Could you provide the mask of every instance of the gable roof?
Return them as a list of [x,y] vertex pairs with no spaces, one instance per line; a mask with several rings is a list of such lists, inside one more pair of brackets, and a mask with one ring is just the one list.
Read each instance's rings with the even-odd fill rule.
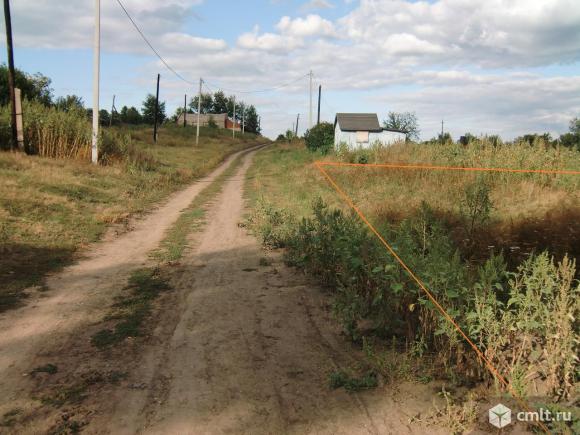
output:
[[374,113],[337,113],[335,120],[335,127],[337,123],[342,131],[366,131],[379,132],[383,130],[379,123],[377,115]]

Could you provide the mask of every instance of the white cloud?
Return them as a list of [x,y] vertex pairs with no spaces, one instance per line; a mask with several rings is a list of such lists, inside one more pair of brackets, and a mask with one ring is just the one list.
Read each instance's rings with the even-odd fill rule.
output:
[[300,18],[292,19],[287,16],[282,17],[276,27],[282,34],[298,37],[311,37],[315,36],[324,37],[335,36],[336,34],[333,23],[325,19],[318,15],[311,14],[304,18]]
[[334,8],[335,7],[333,3],[327,0],[310,0],[301,7],[302,10],[328,9]]

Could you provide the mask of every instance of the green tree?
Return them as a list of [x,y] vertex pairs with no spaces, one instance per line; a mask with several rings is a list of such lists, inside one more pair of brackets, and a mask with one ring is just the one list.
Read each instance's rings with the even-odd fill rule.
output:
[[416,141],[419,140],[419,133],[420,133],[417,116],[414,112],[389,112],[386,120],[383,121],[383,127],[387,129],[392,129],[405,132],[407,140],[412,140]]
[[68,95],[64,97],[58,97],[55,101],[54,106],[59,110],[65,111],[67,112],[77,110],[84,110],[84,103],[82,98],[76,95]]
[[[155,112],[155,105],[156,99],[154,95],[148,94],[146,98],[143,103],[143,106],[141,110],[142,116],[142,122],[150,125],[154,124]],[[158,108],[157,114],[159,125],[165,120],[166,116],[165,106],[165,102],[160,102]]]
[[331,149],[334,143],[334,125],[327,122],[322,122],[311,129],[307,130],[304,137],[307,148],[312,151],[320,151],[326,154]]
[[108,111],[104,109],[100,109],[102,110],[99,110],[99,122],[101,126],[109,126],[110,120],[110,115]]
[[564,134],[560,135],[559,139],[561,145],[567,147],[580,149],[580,118],[576,117],[570,121],[569,126],[569,132]]
[[257,112],[254,106],[250,105],[245,112],[245,131],[252,133],[259,134],[261,133],[259,125],[259,121]]
[[131,107],[123,106],[119,114],[120,122],[122,123],[135,125],[142,124],[143,120],[141,115],[135,107]]
[[[32,75],[15,68],[15,86],[21,90],[23,99],[34,100],[48,106],[52,103],[52,97],[51,80],[47,77],[39,73]],[[5,105],[9,104],[8,73],[8,67],[3,63],[0,67],[0,105]]]
[[[204,95],[202,92],[201,97],[201,114],[205,114],[212,113],[213,107],[213,99],[212,95],[208,93]],[[198,109],[198,105],[199,97],[195,96],[190,102],[189,107],[192,113],[197,113]]]
[[228,99],[225,95],[223,91],[216,91],[218,92],[214,93],[213,100],[213,113],[219,114],[228,112]]

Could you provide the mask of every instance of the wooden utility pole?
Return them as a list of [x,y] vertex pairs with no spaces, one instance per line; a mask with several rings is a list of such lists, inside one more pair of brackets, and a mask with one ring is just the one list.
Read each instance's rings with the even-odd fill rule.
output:
[[319,84],[318,102],[317,122],[317,125],[320,124],[320,119],[321,101],[321,90],[322,86],[320,85]]
[[4,0],[5,28],[6,26],[6,39],[8,58],[8,79],[9,95],[11,107],[11,148],[16,148],[18,141],[17,137],[16,116],[15,84],[14,63],[13,49],[12,32],[10,8],[10,4],[9,0]]
[[201,77],[199,82],[198,103],[197,120],[196,141],[196,146],[198,146],[199,142],[200,126],[200,122],[201,104],[202,86],[203,80]]
[[245,133],[245,107],[243,107],[242,110],[242,133]]
[[441,124],[441,143],[443,146],[444,140],[444,122],[442,119]]
[[115,109],[115,95],[113,95],[113,100],[111,109],[110,120],[109,127],[111,127],[113,122],[113,118]]
[[298,137],[298,128],[299,124],[300,114],[297,114],[297,117],[295,129],[295,137]]
[[93,96],[92,137],[91,160],[93,164],[98,164],[98,149],[99,127],[99,110],[100,88],[100,0],[95,0],[95,22],[94,37],[93,60]]
[[187,96],[185,93],[184,100],[183,117],[184,115],[183,125],[184,129],[186,127],[186,123],[187,107]]
[[153,138],[154,142],[157,142],[157,131],[159,104],[159,94],[160,78],[160,74],[158,74],[157,77],[156,99],[155,103],[154,122],[154,129]]

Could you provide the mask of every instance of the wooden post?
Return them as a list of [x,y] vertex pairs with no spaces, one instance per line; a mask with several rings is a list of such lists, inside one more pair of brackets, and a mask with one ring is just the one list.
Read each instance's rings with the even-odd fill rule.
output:
[[9,0],[4,0],[4,7],[7,49],[8,59],[8,79],[9,95],[11,107],[11,133],[12,137],[11,148],[16,148],[18,141],[17,135],[16,118],[15,95],[15,83],[13,47],[11,19],[10,8],[10,4]]
[[297,117],[295,129],[295,137],[298,137],[298,128],[299,124],[300,114],[297,114]]
[[184,129],[186,127],[186,123],[187,107],[187,96],[185,93],[184,100],[184,104],[183,117],[184,115],[183,125]]
[[115,107],[115,95],[113,95],[113,99],[111,111],[110,118],[109,128],[110,127],[112,126],[114,113]]
[[16,118],[17,140],[18,145],[18,149],[21,151],[25,149],[24,143],[23,122],[22,106],[21,97],[21,91],[19,88],[15,88],[15,98]]
[[154,142],[157,142],[157,128],[158,120],[159,100],[159,92],[160,74],[158,74],[157,79],[156,101],[155,103],[154,122],[154,131],[153,136]]

